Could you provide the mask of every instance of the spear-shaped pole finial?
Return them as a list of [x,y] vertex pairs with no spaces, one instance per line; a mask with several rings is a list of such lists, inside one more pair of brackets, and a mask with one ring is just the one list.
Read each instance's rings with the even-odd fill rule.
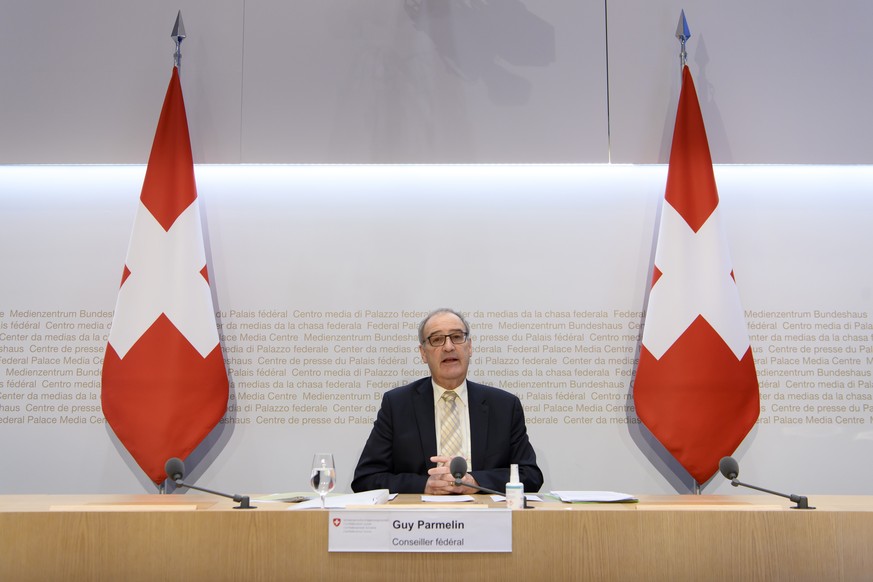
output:
[[176,69],[180,68],[181,62],[181,43],[186,37],[184,25],[181,14],[181,10],[179,10],[171,35],[174,40],[175,44],[174,62]]
[[680,49],[680,67],[685,67],[687,59],[686,44],[687,40],[692,36],[683,10],[681,12],[679,21],[676,32],[676,36],[680,41],[681,46]]

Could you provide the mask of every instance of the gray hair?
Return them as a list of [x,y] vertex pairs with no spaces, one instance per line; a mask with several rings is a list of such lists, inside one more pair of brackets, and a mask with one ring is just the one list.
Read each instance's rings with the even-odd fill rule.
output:
[[424,336],[424,329],[428,321],[433,317],[440,314],[445,313],[453,314],[459,318],[463,324],[466,332],[469,336],[470,331],[470,327],[465,317],[458,311],[448,308],[439,308],[430,312],[420,323],[418,327],[418,337],[420,344],[424,344],[426,338]]

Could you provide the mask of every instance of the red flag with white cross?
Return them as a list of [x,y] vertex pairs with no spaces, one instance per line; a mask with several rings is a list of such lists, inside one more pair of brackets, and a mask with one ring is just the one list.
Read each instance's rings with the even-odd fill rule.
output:
[[217,424],[226,411],[228,396],[228,377],[219,339],[206,264],[201,217],[195,183],[192,152],[178,69],[174,67],[157,127],[132,232],[102,370],[102,403],[104,415],[116,436],[151,480],[158,484],[166,478],[164,463],[170,457],[186,458]]
[[664,200],[660,221],[652,285],[648,301],[640,357],[633,388],[636,411],[642,422],[700,485],[716,474],[720,458],[733,453],[757,421],[759,410],[759,391],[754,361],[722,220],[710,152],[695,87],[688,66],[684,67]]

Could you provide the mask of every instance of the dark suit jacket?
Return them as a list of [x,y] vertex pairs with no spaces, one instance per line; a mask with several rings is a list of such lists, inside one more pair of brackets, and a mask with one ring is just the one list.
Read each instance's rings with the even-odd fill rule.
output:
[[[361,454],[352,483],[353,491],[387,489],[394,493],[423,493],[428,476],[426,471],[436,465],[428,459],[437,454],[437,448],[432,379],[427,377],[385,393],[370,435]],[[472,466],[470,472],[481,486],[503,492],[508,481],[510,464],[519,464],[519,476],[527,492],[537,492],[543,484],[543,475],[536,463],[536,456],[527,434],[522,406],[518,398],[509,392],[468,381],[467,385],[470,419]]]

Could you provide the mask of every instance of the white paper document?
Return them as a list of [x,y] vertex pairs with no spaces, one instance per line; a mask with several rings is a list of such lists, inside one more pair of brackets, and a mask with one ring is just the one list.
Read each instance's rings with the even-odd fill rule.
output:
[[559,499],[563,502],[595,502],[604,503],[627,502],[632,502],[639,501],[634,496],[624,493],[609,491],[556,491],[552,490],[551,494]]
[[[325,508],[332,509],[343,509],[349,506],[378,505],[386,503],[390,498],[389,490],[385,489],[378,489],[351,494],[330,496],[325,497]],[[320,497],[316,498],[293,505],[288,508],[289,510],[310,509],[322,508]]]
[[[533,494],[525,494],[525,500],[533,502],[541,502],[544,500],[537,495]],[[503,495],[491,495],[492,501],[497,502],[502,502],[506,500],[506,497]]]
[[319,497],[309,492],[285,492],[281,493],[262,495],[250,501],[266,503],[270,502],[293,503],[297,503],[310,500]]
[[476,500],[472,496],[468,495],[421,495],[421,502],[443,503],[471,502]]

